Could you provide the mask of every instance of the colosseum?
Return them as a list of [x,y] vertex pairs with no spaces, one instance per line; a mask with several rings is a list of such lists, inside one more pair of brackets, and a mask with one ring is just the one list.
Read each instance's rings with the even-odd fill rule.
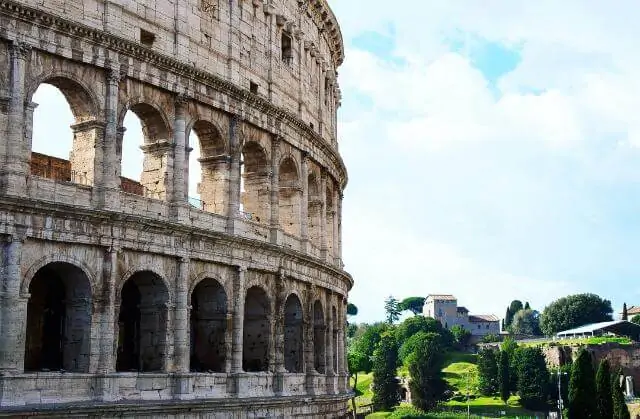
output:
[[[0,133],[0,416],[95,417],[335,418],[345,416],[350,393],[345,356],[346,297],[354,282],[343,268],[341,253],[341,208],[347,173],[338,151],[336,112],[342,96],[335,77],[345,54],[338,22],[325,0],[0,0]],[[65,159],[34,150],[34,93],[43,84],[61,91],[74,117]],[[123,176],[124,116],[132,112],[141,122],[140,174],[137,179]],[[190,199],[189,170],[195,171],[198,165],[197,199]]]

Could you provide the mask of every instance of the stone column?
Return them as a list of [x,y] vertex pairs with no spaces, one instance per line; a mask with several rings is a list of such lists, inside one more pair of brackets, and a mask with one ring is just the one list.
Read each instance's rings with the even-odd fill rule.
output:
[[174,142],[175,146],[174,150],[173,181],[173,191],[172,202],[185,204],[186,200],[186,186],[188,181],[185,178],[185,165],[186,161],[185,157],[186,149],[186,120],[185,116],[187,103],[187,96],[179,95],[175,102],[174,138]]
[[314,339],[314,303],[315,287],[311,284],[307,284],[306,291],[306,295],[307,297],[304,306],[308,309],[305,311],[304,322],[304,360],[306,377],[305,386],[307,394],[312,395],[316,393],[315,383],[315,379],[318,374],[315,372],[314,358],[315,354]]
[[327,206],[326,197],[327,182],[326,173],[322,172],[321,176],[320,195],[321,206],[320,223],[320,253],[322,259],[326,259],[328,252],[327,246],[326,223],[326,210]]
[[95,204],[99,207],[119,208],[119,202],[121,163],[121,151],[122,137],[124,133],[124,128],[119,133],[118,124],[118,100],[119,84],[123,76],[120,73],[118,69],[108,69],[106,75],[105,121],[104,134],[102,144],[102,150],[96,149],[96,160],[94,164],[96,168],[96,172],[102,169],[100,178],[96,178],[94,187],[96,198]]
[[[33,118],[34,112],[38,105],[38,104],[33,102],[25,104],[24,119],[24,136],[23,149],[22,153],[29,157],[32,149],[33,125]],[[30,173],[30,167],[29,170]]]
[[241,148],[240,130],[242,122],[241,118],[237,115],[233,115],[230,119],[230,139],[229,137],[230,152],[229,194],[227,216],[227,232],[231,234],[235,233],[235,222],[238,218],[240,214],[241,186],[241,172],[240,165],[242,146]]
[[284,284],[285,278],[284,272],[280,271],[276,277],[276,285],[274,310],[270,317],[271,323],[271,341],[269,353],[269,363],[274,365],[272,371],[275,373],[273,387],[276,394],[282,393],[283,389],[284,380],[283,376],[286,371],[285,367],[284,358],[284,306],[286,297]]
[[343,268],[342,253],[342,216],[343,194],[341,190],[338,195],[337,208],[336,219],[337,217],[337,234],[336,232],[337,240],[337,247],[335,251],[336,256],[338,260],[337,259],[337,264],[339,268]]
[[232,372],[233,362],[233,351],[234,321],[235,317],[233,313],[227,309],[228,311],[226,315],[225,345],[225,367],[224,371],[228,374]]
[[178,274],[176,279],[173,324],[174,350],[174,373],[175,371],[174,394],[177,399],[186,399],[191,398],[191,389],[189,373],[190,365],[190,333],[188,298],[190,258],[186,257],[179,258],[177,269]]
[[174,334],[174,357],[175,361],[174,366],[174,371],[183,373],[189,371],[189,358],[190,354],[189,341],[188,297],[188,281],[190,261],[188,257],[181,257],[178,262],[178,274],[176,280],[174,322],[173,326]]
[[270,241],[276,244],[280,241],[279,206],[279,174],[280,150],[281,136],[275,136],[272,138],[271,167],[271,180],[270,203]]
[[24,196],[26,189],[26,179],[30,171],[29,154],[24,152],[24,143],[25,87],[25,74],[26,62],[31,52],[31,47],[20,42],[14,42],[9,45],[10,59],[10,97],[8,105],[7,126],[6,137],[8,141],[6,151],[6,156],[2,170],[5,175],[6,194]]
[[21,278],[20,262],[24,238],[9,235],[0,237],[0,246],[2,250],[0,277],[3,283],[0,293],[0,373],[19,373],[23,371],[24,362],[26,318],[28,296],[20,295]]
[[118,249],[115,247],[111,247],[105,251],[105,265],[103,271],[103,280],[105,285],[103,291],[103,318],[100,323],[100,354],[98,364],[98,373],[109,373],[115,371],[114,347],[115,349],[117,344],[114,328],[116,322],[115,303],[117,268],[117,259]]
[[332,238],[333,242],[332,244],[333,258],[332,260],[335,265],[340,266],[340,255],[338,251],[339,245],[339,237],[338,230],[339,226],[338,211],[338,205],[339,201],[338,198],[338,194],[334,189],[332,199],[332,206],[333,214],[332,218],[333,224],[333,231]]
[[334,364],[334,342],[333,333],[335,325],[334,326],[333,312],[331,300],[331,294],[329,293],[326,298],[327,315],[326,342],[327,340],[326,349],[326,361],[325,370],[327,375],[335,375]]
[[304,249],[307,250],[307,244],[309,239],[308,234],[308,203],[309,199],[308,172],[308,153],[303,152],[301,162],[301,176],[302,196],[300,208],[301,234],[301,239],[305,242]]
[[245,279],[246,267],[240,266],[239,265],[236,280],[234,284],[233,296],[234,300],[233,315],[232,354],[231,373],[243,373],[243,338],[244,316],[244,309],[246,292]]

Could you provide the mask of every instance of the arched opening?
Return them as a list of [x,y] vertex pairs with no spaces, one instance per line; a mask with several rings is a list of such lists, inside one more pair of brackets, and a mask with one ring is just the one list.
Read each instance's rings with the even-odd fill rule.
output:
[[104,135],[103,125],[97,123],[95,106],[90,96],[81,85],[74,81],[63,77],[52,77],[39,85],[32,98],[33,105],[27,104],[25,111],[25,132],[27,139],[31,141],[30,173],[35,176],[86,185],[94,185],[94,163],[96,142]]
[[290,157],[283,160],[279,169],[279,223],[285,233],[298,236],[300,233],[300,204],[302,191],[300,186],[298,170],[294,160]]
[[47,265],[36,272],[29,286],[30,297],[27,306],[27,320],[24,371],[50,371],[89,372],[90,352],[91,316],[92,310],[90,281],[81,269],[68,263],[56,262]]
[[241,171],[243,186],[241,202],[243,211],[247,219],[256,222],[267,224],[268,220],[270,197],[270,188],[268,174],[269,173],[266,154],[263,148],[257,142],[249,142],[243,146],[241,159],[242,161]]
[[227,297],[223,287],[216,281],[212,279],[203,279],[193,290],[191,298],[191,339],[190,370],[197,372],[225,372],[226,350]]
[[116,370],[120,372],[132,371],[151,372],[164,370],[164,366],[166,351],[167,319],[167,306],[169,299],[167,288],[161,278],[154,273],[147,271],[143,271],[134,274],[126,281],[121,291],[120,310],[118,320],[118,342]]
[[329,255],[334,255],[334,218],[336,215],[336,210],[334,204],[334,193],[333,182],[329,179],[327,179],[326,194],[326,218],[325,233],[326,247]]
[[271,335],[270,320],[270,307],[268,298],[264,290],[259,287],[252,287],[247,290],[245,303],[243,335],[243,371],[252,372],[268,371],[269,365],[270,335]]
[[284,366],[287,371],[295,373],[303,372],[303,338],[304,334],[303,325],[303,312],[301,303],[299,299],[296,295],[292,294],[286,299],[284,310]]
[[334,372],[338,372],[338,358],[340,349],[339,342],[339,326],[337,323],[337,311],[335,305],[332,308],[332,325],[331,336],[333,345],[333,353],[332,364]]
[[168,183],[167,170],[172,164],[172,143],[171,134],[163,117],[157,109],[147,103],[139,103],[132,106],[127,110],[122,123],[125,128],[119,131],[118,146],[117,148],[120,160],[121,182],[122,191],[156,199],[166,199]]
[[191,204],[203,210],[222,215],[226,215],[229,192],[229,158],[226,152],[225,143],[219,131],[212,123],[200,120],[194,124],[189,135],[189,143],[193,149],[189,158],[189,200]]
[[314,368],[319,373],[324,374],[326,370],[325,367],[326,359],[325,338],[326,326],[321,302],[316,299],[313,309],[313,339],[314,361]]
[[322,202],[319,183],[318,179],[315,173],[311,173],[308,177],[308,205],[307,209],[308,225],[308,233],[310,242],[319,248],[321,239],[321,223],[322,219],[321,215],[322,211]]

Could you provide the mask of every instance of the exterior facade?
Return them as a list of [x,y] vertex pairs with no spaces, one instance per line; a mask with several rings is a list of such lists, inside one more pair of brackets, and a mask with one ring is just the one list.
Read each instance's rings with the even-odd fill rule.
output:
[[458,306],[456,296],[445,294],[429,294],[425,300],[423,311],[424,316],[435,318],[446,328],[450,328],[455,325],[459,325],[469,331],[472,336],[480,337],[488,335],[500,335],[500,321],[498,317],[494,315],[470,315],[469,310],[462,306]]
[[[79,417],[343,417],[350,394],[345,356],[346,297],[354,282],[343,269],[341,254],[341,206],[348,175],[338,151],[336,113],[341,98],[335,75],[344,55],[339,26],[325,0],[0,0],[0,162],[0,416],[29,415]],[[32,152],[33,94],[43,82],[60,89],[74,114],[73,145],[67,160]],[[142,122],[144,162],[139,180],[120,177],[125,113],[134,112]],[[188,204],[188,155],[197,137],[201,172],[198,206]]]

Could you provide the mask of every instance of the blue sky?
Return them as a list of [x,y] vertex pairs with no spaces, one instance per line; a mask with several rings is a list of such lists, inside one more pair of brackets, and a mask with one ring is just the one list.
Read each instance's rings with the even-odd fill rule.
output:
[[[347,165],[350,179],[344,199],[343,244],[345,267],[353,276],[356,284],[349,297],[361,310],[355,321],[375,321],[384,318],[383,299],[391,294],[398,298],[433,293],[451,293],[474,313],[491,313],[502,316],[507,304],[514,298],[527,300],[539,310],[554,299],[575,292],[593,292],[611,300],[617,312],[623,303],[640,305],[640,263],[636,263],[640,246],[640,60],[635,43],[640,37],[640,28],[633,19],[640,11],[640,5],[633,0],[607,4],[593,0],[514,2],[506,0],[468,1],[405,0],[394,8],[383,0],[328,0],[342,27],[347,57],[338,74],[344,100],[339,115],[340,151]],[[34,150],[69,157],[71,113],[55,90],[42,85],[33,100],[41,105],[35,113]],[[140,129],[134,116],[126,119],[124,175],[136,178],[141,171]],[[197,179],[196,149],[190,177]]]
[[528,300],[538,310],[559,296],[579,292],[594,292],[612,301],[617,312],[623,303],[640,304],[639,266],[636,262],[640,241],[640,120],[635,111],[640,103],[639,63],[631,40],[640,34],[628,14],[640,10],[636,2],[620,2],[606,6],[594,1],[540,2],[479,2],[407,0],[395,8],[380,0],[329,0],[343,30],[347,59],[338,73],[344,99],[340,114],[340,149],[351,175],[344,203],[344,260],[356,283],[349,299],[361,309],[356,321],[382,320],[384,298],[391,294],[398,298],[433,293],[453,293],[471,312],[502,314],[511,299]]

